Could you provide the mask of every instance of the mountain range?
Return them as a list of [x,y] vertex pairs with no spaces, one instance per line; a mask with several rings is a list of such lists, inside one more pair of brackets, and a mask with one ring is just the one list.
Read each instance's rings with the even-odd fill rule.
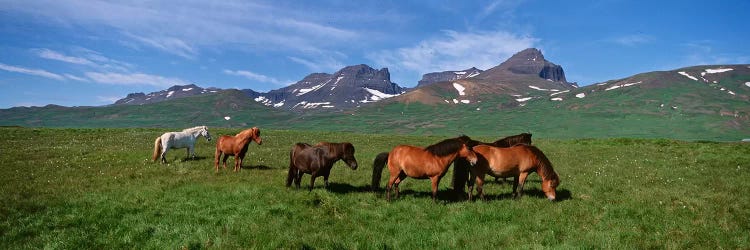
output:
[[[750,65],[702,65],[667,71],[648,72],[629,77],[581,87],[567,81],[562,67],[546,60],[538,49],[527,49],[516,54],[498,66],[485,70],[474,68],[425,74],[419,85],[410,90],[390,81],[388,68],[377,70],[365,65],[348,66],[332,74],[314,73],[292,85],[264,93],[248,90],[224,90],[187,85],[147,94],[137,93],[131,94],[112,105],[97,107],[64,107],[53,105],[42,107],[19,107],[0,110],[0,126],[105,127],[137,127],[192,126],[198,124],[223,127],[266,126],[282,129],[310,129],[378,133],[442,134],[464,134],[493,136],[532,131],[536,136],[558,138],[602,137],[653,137],[698,140],[737,140],[750,137]],[[317,109],[321,112],[300,112]]]

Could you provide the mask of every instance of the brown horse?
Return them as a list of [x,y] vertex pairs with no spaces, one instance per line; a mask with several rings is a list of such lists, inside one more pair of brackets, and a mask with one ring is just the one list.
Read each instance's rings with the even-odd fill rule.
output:
[[[386,199],[390,202],[390,194],[392,189],[395,189],[396,198],[399,194],[398,184],[408,176],[417,179],[430,179],[432,186],[432,195],[433,201],[436,201],[437,195],[437,190],[440,179],[444,176],[451,163],[458,157],[467,158],[473,165],[477,160],[477,155],[467,146],[466,142],[472,140],[467,136],[462,136],[457,138],[447,139],[424,148],[407,145],[400,145],[391,150],[387,157],[387,163],[390,175],[386,190]],[[380,173],[383,168],[383,161],[376,158],[374,167],[373,184],[379,183]]]
[[260,130],[256,126],[242,131],[234,136],[222,135],[217,141],[215,155],[215,169],[218,174],[219,167],[219,161],[223,153],[223,168],[226,169],[226,163],[227,159],[230,155],[234,155],[235,161],[234,172],[239,171],[243,160],[248,149],[251,140],[260,146],[262,143],[262,139],[260,136]]
[[354,146],[349,142],[339,143],[321,142],[313,146],[305,143],[297,143],[290,152],[290,163],[286,186],[290,187],[293,181],[299,189],[302,176],[306,173],[311,175],[309,191],[313,189],[316,177],[323,176],[324,178],[325,187],[328,188],[328,180],[331,168],[339,160],[343,160],[352,170],[356,170],[358,165],[354,155],[355,151]]
[[[495,141],[491,143],[487,143],[473,140],[467,143],[471,147],[478,145],[487,145],[499,147],[509,147],[521,144],[530,145],[532,144],[532,134],[528,133],[521,133],[521,134],[509,136]],[[469,169],[470,165],[466,160],[462,159],[457,159],[454,163],[454,168],[452,178],[452,185],[454,190],[459,191],[459,189],[462,194],[464,191],[464,187],[466,184],[469,177]],[[499,177],[495,177],[495,181],[497,182]]]
[[469,194],[469,200],[472,200],[473,185],[475,180],[477,184],[477,192],[480,198],[484,200],[484,196],[482,187],[484,183],[484,178],[486,174],[497,177],[514,177],[513,195],[516,199],[522,195],[524,183],[529,173],[536,172],[542,177],[542,190],[550,201],[554,201],[556,197],[556,187],[560,184],[560,180],[551,163],[542,151],[535,146],[527,145],[521,145],[505,148],[483,145],[473,147],[473,149],[479,157],[479,161],[474,166],[470,168],[471,177],[468,184]]

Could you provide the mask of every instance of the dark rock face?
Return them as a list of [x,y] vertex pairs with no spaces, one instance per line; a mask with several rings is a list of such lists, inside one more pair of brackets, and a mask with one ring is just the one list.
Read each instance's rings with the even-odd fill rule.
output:
[[535,75],[541,78],[555,82],[562,82],[567,83],[562,67],[546,60],[541,52],[535,48],[529,48],[517,53],[501,64],[482,73],[478,78],[489,79],[507,77],[508,73],[520,75]]
[[474,67],[465,70],[457,71],[447,71],[424,74],[422,78],[418,83],[417,87],[420,87],[439,82],[447,81],[451,81],[469,78],[479,75],[483,71]]
[[147,94],[141,92],[128,94],[125,98],[116,101],[113,105],[140,105],[154,103],[172,99],[192,96],[210,93],[215,93],[221,89],[215,88],[202,88],[194,84],[190,84],[188,85],[176,85],[164,90]]
[[287,109],[344,109],[358,106],[364,103],[374,102],[397,95],[401,94],[405,89],[390,81],[390,74],[387,68],[377,70],[363,64],[346,67],[333,74],[321,73],[310,74],[296,83],[289,86],[264,93],[248,94],[255,100],[269,106]]

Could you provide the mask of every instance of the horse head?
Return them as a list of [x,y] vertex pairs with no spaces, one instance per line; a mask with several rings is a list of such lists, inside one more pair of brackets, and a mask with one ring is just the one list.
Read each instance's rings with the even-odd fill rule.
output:
[[205,137],[208,140],[206,141],[211,141],[212,139],[207,127],[205,126],[203,126],[200,132],[200,135]]
[[355,150],[354,146],[350,143],[346,142],[348,143],[343,143],[343,151],[341,155],[341,159],[353,170],[357,169],[358,165],[357,161],[354,155],[355,154]]
[[251,127],[252,133],[251,138],[255,141],[257,145],[261,145],[262,143],[262,139],[260,135],[260,131],[259,128],[255,127],[253,127],[252,129]]
[[559,178],[556,174],[550,178],[545,178],[542,182],[542,189],[545,194],[550,201],[555,201],[556,197],[556,189],[560,182]]
[[469,148],[466,144],[462,144],[461,148],[458,153],[459,153],[459,157],[461,157],[467,159],[473,167],[477,162],[478,160],[478,158],[475,152]]

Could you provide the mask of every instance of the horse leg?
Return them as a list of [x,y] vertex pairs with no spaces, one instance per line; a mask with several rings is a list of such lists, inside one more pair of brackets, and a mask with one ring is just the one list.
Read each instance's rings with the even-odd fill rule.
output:
[[526,177],[527,179],[528,173],[520,173],[517,183],[518,183],[519,187],[517,195],[517,198],[519,198],[522,196],[523,192],[523,189],[525,182]]
[[390,197],[391,191],[395,183],[398,178],[398,174],[395,175],[393,174],[390,175],[389,180],[386,186],[386,200],[389,201],[390,201]]
[[295,176],[295,180],[294,180],[296,188],[299,189],[301,186],[301,180],[304,174],[301,170],[296,170]]
[[330,188],[329,187],[329,181],[328,183],[329,174],[329,173],[323,175],[324,179],[324,184],[326,189]]
[[311,179],[309,189],[309,191],[312,191],[313,189],[315,180],[317,176],[317,173],[316,172],[312,172],[311,175]]
[[163,146],[162,145],[163,149],[163,150],[161,154],[161,162],[163,163],[167,163],[166,158],[166,154],[169,149],[170,148],[164,147],[164,144]]
[[223,169],[227,169],[227,167],[226,162],[229,157],[229,155],[228,154],[224,154],[222,162],[223,162]]
[[239,156],[235,156],[235,165],[233,171],[234,172],[238,172],[240,168],[242,163],[243,157]]
[[400,190],[399,185],[406,177],[407,176],[405,172],[401,171],[397,177],[396,181],[394,183],[395,187],[395,198],[398,198],[400,193]]
[[440,177],[441,176],[438,175],[430,177],[431,181],[432,194],[432,198],[434,203],[438,201],[436,200],[437,194],[437,192],[440,179]]
[[475,174],[471,173],[470,172],[470,176],[467,182],[468,196],[468,200],[472,202],[473,196],[472,192],[473,194],[474,185],[476,178],[477,178]]
[[484,201],[486,200],[484,196],[483,187],[485,175],[481,174],[477,176],[476,181],[477,189],[477,193],[482,201]]

